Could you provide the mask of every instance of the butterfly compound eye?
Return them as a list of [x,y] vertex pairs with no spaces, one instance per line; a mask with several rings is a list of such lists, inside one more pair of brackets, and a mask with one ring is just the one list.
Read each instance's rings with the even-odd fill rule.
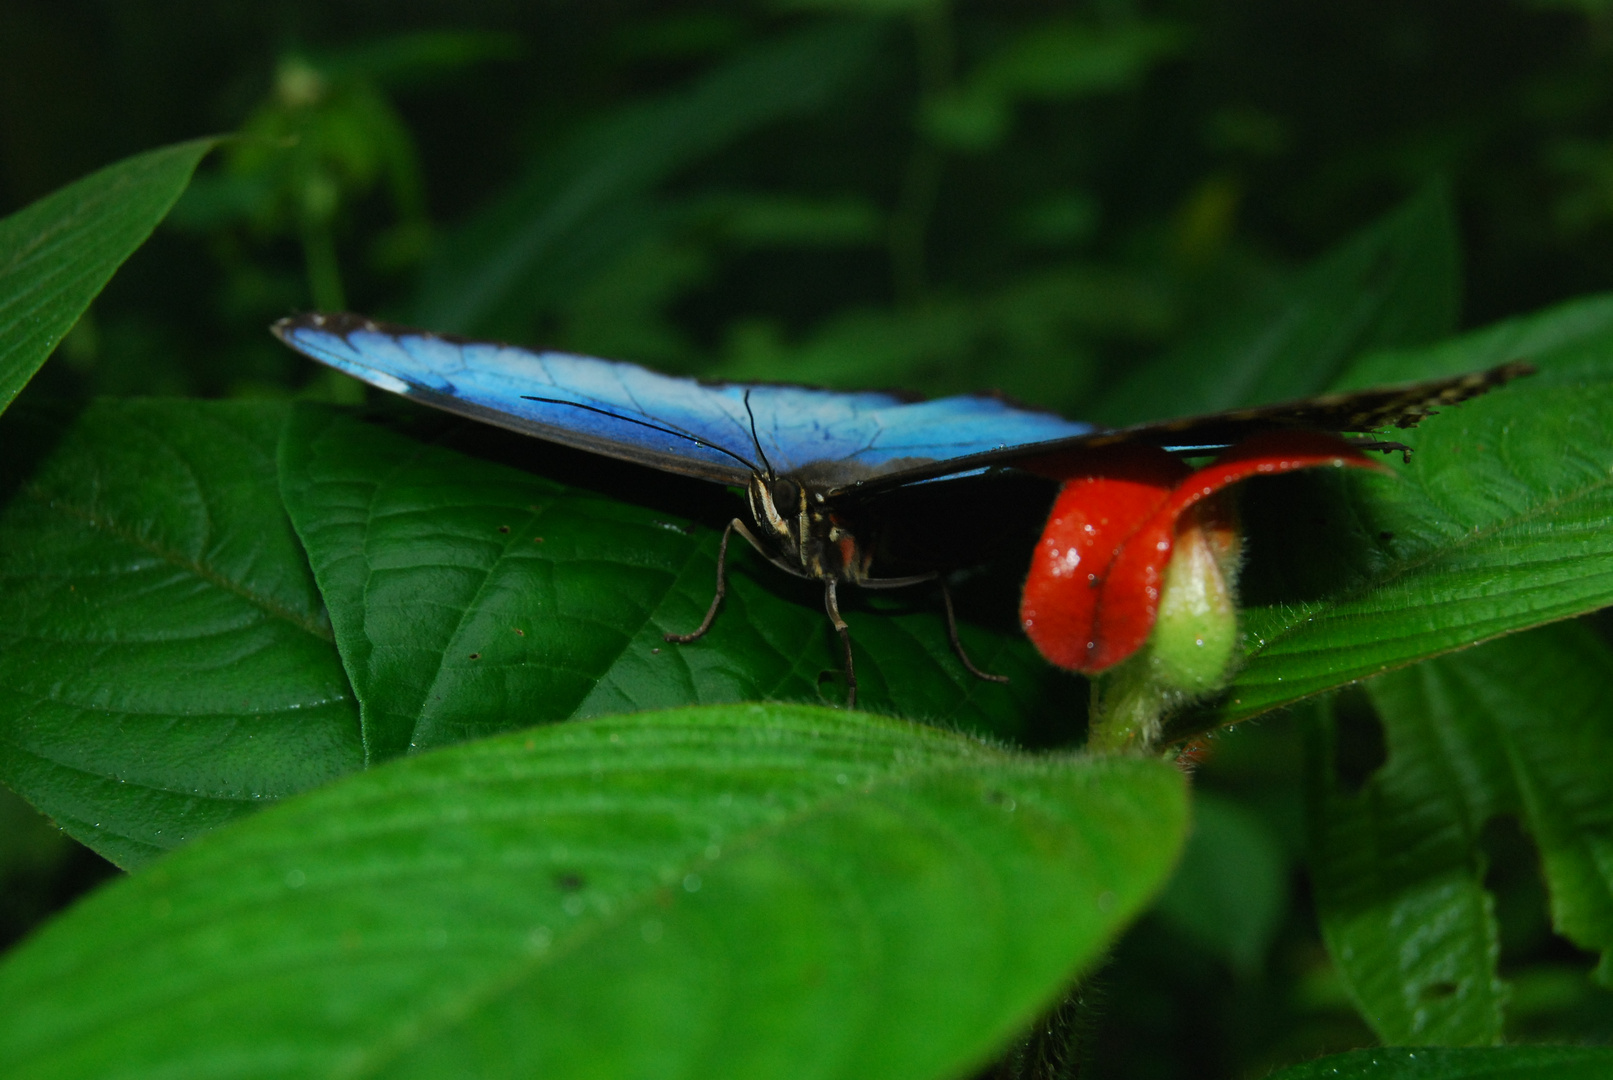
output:
[[801,502],[801,490],[800,485],[793,481],[786,479],[775,481],[772,487],[772,496],[775,508],[782,516],[791,516],[799,513]]

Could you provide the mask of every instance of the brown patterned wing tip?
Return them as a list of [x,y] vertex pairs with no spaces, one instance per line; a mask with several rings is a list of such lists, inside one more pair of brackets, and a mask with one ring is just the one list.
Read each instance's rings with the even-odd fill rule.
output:
[[1484,371],[1397,387],[1326,396],[1313,401],[1320,417],[1326,417],[1340,431],[1367,432],[1392,427],[1404,429],[1415,426],[1425,417],[1436,414],[1440,407],[1454,405],[1484,394],[1517,378],[1533,374],[1536,369],[1527,361],[1513,361]]
[[1148,424],[1112,432],[1093,440],[1093,444],[1139,440],[1167,444],[1226,445],[1254,432],[1276,426],[1353,433],[1372,433],[1391,428],[1408,428],[1445,407],[1477,397],[1516,378],[1533,374],[1536,368],[1524,361],[1515,361],[1480,372],[1398,386],[1326,395],[1304,400]]

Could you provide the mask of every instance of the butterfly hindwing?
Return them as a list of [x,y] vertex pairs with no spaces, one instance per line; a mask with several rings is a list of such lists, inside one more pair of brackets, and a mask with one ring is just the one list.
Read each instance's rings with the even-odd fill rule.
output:
[[867,495],[893,487],[966,471],[1005,466],[1031,466],[1090,449],[1125,444],[1147,444],[1178,453],[1212,453],[1260,432],[1284,428],[1374,435],[1390,428],[1408,428],[1445,407],[1476,397],[1535,370],[1531,363],[1516,361],[1478,372],[1397,386],[1326,395],[1295,401],[1101,430],[1041,443],[1013,445],[951,460],[918,465],[894,474],[870,478],[849,486]]

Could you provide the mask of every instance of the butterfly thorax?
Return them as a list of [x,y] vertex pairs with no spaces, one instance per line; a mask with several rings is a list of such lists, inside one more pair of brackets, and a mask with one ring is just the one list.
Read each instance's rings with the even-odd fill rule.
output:
[[776,551],[775,562],[792,573],[811,579],[861,583],[869,578],[871,554],[849,528],[823,490],[812,483],[789,477],[771,477],[754,473],[748,487],[750,510],[761,540],[770,544]]

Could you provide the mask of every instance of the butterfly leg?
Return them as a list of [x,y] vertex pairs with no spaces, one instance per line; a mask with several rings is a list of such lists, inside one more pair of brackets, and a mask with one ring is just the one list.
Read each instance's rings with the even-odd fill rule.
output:
[[839,635],[844,650],[844,667],[848,689],[847,708],[855,708],[857,687],[849,633],[849,628],[838,611],[837,594],[837,582],[831,578],[826,582],[825,593],[825,606],[833,626]]
[[858,583],[863,587],[873,589],[904,587],[934,581],[938,584],[943,599],[947,630],[952,648],[962,664],[969,673],[982,680],[1007,684],[1011,680],[1006,676],[995,675],[983,671],[974,664],[965,651],[959,638],[950,589],[944,576],[936,573],[899,578],[871,578]]
[[1000,683],[1007,683],[1011,680],[1006,676],[987,673],[976,667],[965,651],[959,638],[952,599],[947,581],[943,578],[937,578],[943,600],[949,639],[955,653],[967,671],[979,679]]
[[712,625],[726,592],[726,557],[730,538],[736,528],[749,538],[749,533],[742,521],[736,518],[730,521],[722,535],[719,548],[715,594],[706,614],[696,630],[688,634],[664,633],[664,640],[681,644],[693,642],[706,634]]

